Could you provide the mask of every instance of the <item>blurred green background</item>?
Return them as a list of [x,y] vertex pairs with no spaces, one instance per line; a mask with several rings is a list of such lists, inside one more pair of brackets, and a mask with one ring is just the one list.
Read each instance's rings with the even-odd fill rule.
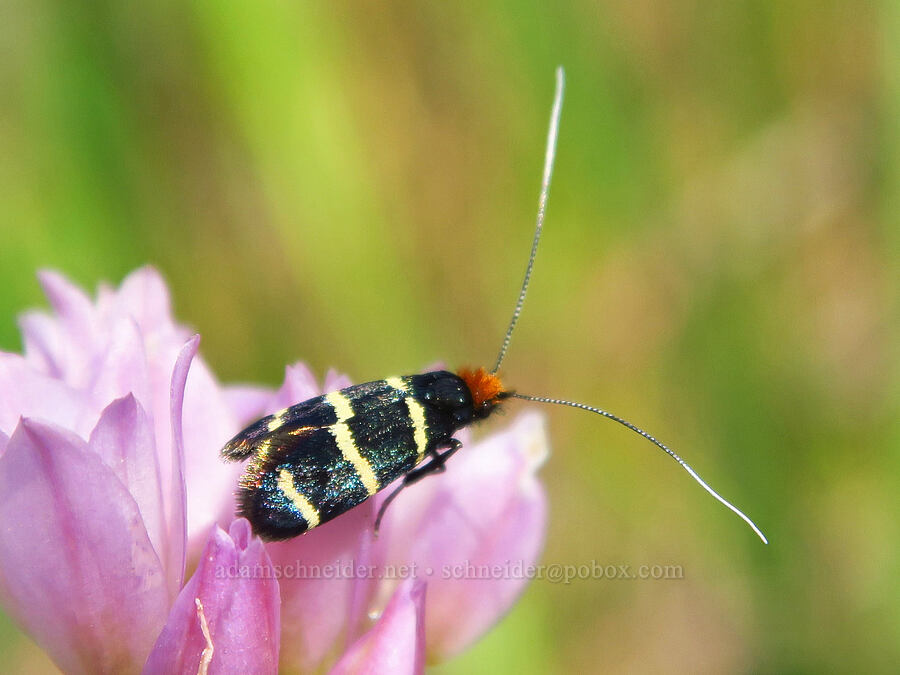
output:
[[[548,410],[554,453],[543,472],[552,506],[544,563],[681,564],[683,581],[534,582],[508,617],[472,649],[435,672],[885,672],[900,663],[900,362],[898,197],[900,188],[900,4],[887,2],[679,1],[421,3],[197,2],[120,3],[5,0],[0,13],[0,348],[18,351],[17,312],[44,303],[33,273],[54,266],[91,289],[149,261],[171,284],[177,316],[203,334],[203,352],[222,380],[280,383],[284,364],[302,358],[318,373],[335,366],[359,382],[418,369],[441,358],[450,366],[492,363],[520,282],[532,231],[555,65],[565,65],[568,81],[553,193],[532,291],[505,367],[508,382],[522,391],[572,398],[608,408],[649,429],[684,455],[710,482],[756,519],[773,543],[766,547],[649,444],[613,424],[569,410]],[[46,671],[48,662],[6,619],[0,619],[3,660],[19,671]]]

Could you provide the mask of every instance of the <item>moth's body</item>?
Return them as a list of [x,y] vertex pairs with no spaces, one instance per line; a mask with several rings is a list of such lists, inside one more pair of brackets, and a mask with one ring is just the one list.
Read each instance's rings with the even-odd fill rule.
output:
[[476,420],[487,416],[499,398],[478,401],[481,393],[459,376],[444,370],[359,384],[308,400],[261,419],[234,437],[225,447],[222,454],[231,461],[252,458],[238,488],[239,514],[249,519],[256,533],[270,541],[297,536],[351,509],[400,477],[406,476],[428,457],[440,459],[439,450],[455,446],[454,432]]

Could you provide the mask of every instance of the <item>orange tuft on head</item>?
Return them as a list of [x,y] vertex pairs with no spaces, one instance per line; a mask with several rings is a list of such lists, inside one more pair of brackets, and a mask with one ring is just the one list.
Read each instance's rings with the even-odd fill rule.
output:
[[478,409],[486,402],[492,402],[499,398],[504,391],[503,386],[499,379],[496,375],[489,373],[483,368],[475,370],[464,368],[458,371],[457,375],[465,382],[471,393],[475,408]]

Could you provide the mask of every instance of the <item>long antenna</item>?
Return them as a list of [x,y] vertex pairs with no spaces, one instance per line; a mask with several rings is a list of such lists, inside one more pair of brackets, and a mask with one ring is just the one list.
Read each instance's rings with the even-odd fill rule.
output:
[[559,66],[556,70],[556,86],[548,133],[542,182],[537,215],[536,227],[529,259],[520,293],[510,322],[496,361],[491,373],[497,372],[507,352],[513,331],[518,321],[523,306],[531,275],[542,230],[550,188],[556,149],[560,116],[563,98],[565,78],[563,68]]
[[746,515],[716,492],[677,454],[650,434],[624,419],[606,411],[581,403],[564,400],[513,393],[508,396],[525,400],[573,407],[595,413],[612,420],[624,426],[647,439],[665,452],[681,465],[691,476],[697,482],[710,494],[721,503],[741,518],[757,535],[767,545],[768,540],[756,525]]

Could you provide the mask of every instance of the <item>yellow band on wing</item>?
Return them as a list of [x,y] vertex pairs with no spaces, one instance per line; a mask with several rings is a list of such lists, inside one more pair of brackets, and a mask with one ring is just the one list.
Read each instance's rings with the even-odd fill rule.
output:
[[328,428],[331,432],[344,459],[353,465],[367,491],[370,496],[376,493],[381,488],[369,461],[361,455],[353,438],[350,428],[344,423],[338,423]]
[[402,392],[403,392],[414,433],[414,441],[416,445],[417,453],[416,464],[420,463],[424,458],[425,453],[427,449],[427,425],[424,407],[412,396],[407,384],[401,377],[391,377],[386,379],[386,383],[390,386]]
[[326,401],[332,405],[337,415],[337,423],[328,427],[344,459],[353,465],[369,495],[375,494],[380,488],[378,480],[369,461],[361,455],[351,431],[346,421],[354,416],[351,401],[339,391],[330,393],[326,397]]
[[307,498],[297,490],[292,474],[288,470],[283,468],[279,472],[277,480],[278,487],[299,511],[307,523],[308,529],[312,529],[318,525],[320,521],[319,515],[317,510]]

